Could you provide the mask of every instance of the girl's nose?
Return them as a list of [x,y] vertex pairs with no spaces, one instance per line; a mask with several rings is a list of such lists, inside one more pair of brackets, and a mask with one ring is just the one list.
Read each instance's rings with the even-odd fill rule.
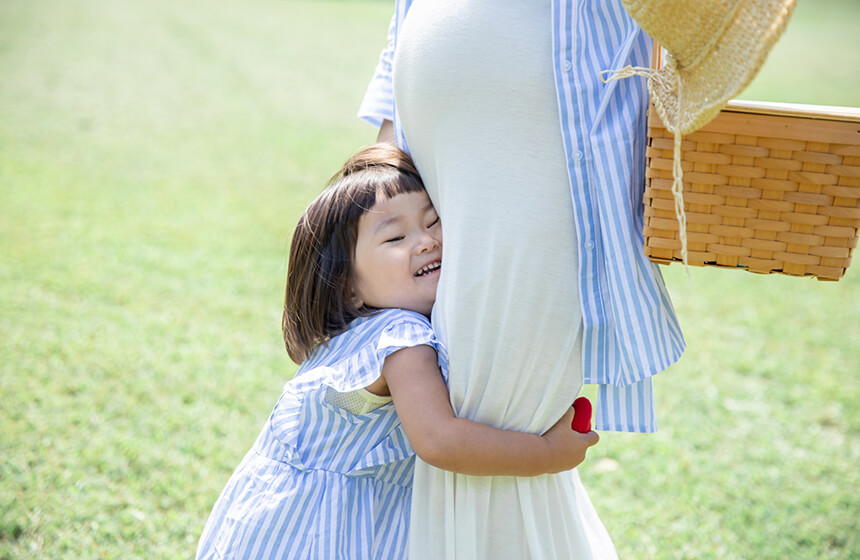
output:
[[417,242],[416,248],[419,253],[427,252],[436,249],[440,244],[440,240],[435,237],[427,232],[423,232],[420,238]]

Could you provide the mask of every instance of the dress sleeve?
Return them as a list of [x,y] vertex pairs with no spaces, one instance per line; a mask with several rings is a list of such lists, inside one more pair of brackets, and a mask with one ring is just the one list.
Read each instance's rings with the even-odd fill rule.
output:
[[428,320],[419,314],[402,310],[386,310],[368,322],[366,332],[360,334],[365,341],[358,349],[329,369],[326,384],[339,392],[349,392],[368,386],[380,377],[386,357],[400,349],[423,345],[431,346],[441,356],[444,352],[434,333]]
[[432,329],[426,320],[409,317],[408,319],[400,319],[383,330],[377,342],[377,354],[381,371],[382,363],[387,356],[398,350],[409,347],[421,345],[428,345],[438,350],[438,343]]
[[394,98],[392,77],[393,61],[396,39],[398,14],[395,12],[391,19],[388,31],[387,45],[381,54],[376,68],[359,109],[358,116],[377,128],[381,126],[383,120],[394,121]]

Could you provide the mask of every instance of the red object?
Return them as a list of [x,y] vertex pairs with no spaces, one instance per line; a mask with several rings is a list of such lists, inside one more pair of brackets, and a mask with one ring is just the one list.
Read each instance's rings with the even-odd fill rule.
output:
[[571,428],[575,431],[582,433],[586,433],[591,431],[592,406],[589,400],[585,397],[579,397],[573,402],[574,412],[574,417],[571,424]]

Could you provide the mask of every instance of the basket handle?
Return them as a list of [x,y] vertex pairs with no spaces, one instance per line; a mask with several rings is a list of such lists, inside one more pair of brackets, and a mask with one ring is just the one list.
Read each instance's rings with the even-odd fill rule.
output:
[[658,70],[662,67],[663,59],[663,51],[662,47],[659,42],[655,39],[653,39],[653,46],[651,62],[651,67],[656,70]]

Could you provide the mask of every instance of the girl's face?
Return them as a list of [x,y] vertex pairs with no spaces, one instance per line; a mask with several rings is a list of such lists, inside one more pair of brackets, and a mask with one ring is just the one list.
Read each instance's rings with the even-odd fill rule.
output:
[[359,219],[358,232],[354,256],[354,284],[357,307],[366,306],[377,308],[402,308],[429,316],[436,297],[436,291],[441,268],[442,246],[442,233],[440,221],[425,191],[401,194],[380,200]]

